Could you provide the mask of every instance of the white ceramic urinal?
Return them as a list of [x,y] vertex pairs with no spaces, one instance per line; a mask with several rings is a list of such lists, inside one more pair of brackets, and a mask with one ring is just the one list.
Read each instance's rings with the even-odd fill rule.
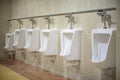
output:
[[55,29],[42,29],[40,35],[41,38],[40,39],[41,49],[40,47],[39,52],[42,52],[46,55],[57,55],[58,43],[58,31]]
[[61,31],[61,51],[60,56],[64,56],[66,60],[80,60],[81,59],[81,55],[82,43],[82,30],[78,29],[65,29]]
[[17,47],[19,39],[20,29],[15,29],[14,34],[14,42],[13,46],[16,47]]
[[23,49],[25,45],[25,41],[26,29],[20,29],[18,41],[18,44],[16,48],[19,49]]
[[39,49],[39,36],[40,38],[39,34],[40,36],[39,31],[41,30],[37,29],[28,29],[26,32],[26,40],[25,47],[23,48],[27,49],[32,52],[40,50]]
[[14,40],[14,34],[12,33],[7,33],[6,36],[6,40],[5,47],[4,48],[8,51],[13,51],[14,50],[13,46]]
[[6,51],[9,47],[10,35],[12,34],[8,33],[7,33],[5,37],[5,45],[4,49],[6,49]]
[[99,68],[104,68],[115,67],[115,62],[116,64],[115,58],[116,54],[115,56],[116,52],[116,29],[112,28],[108,29],[96,29],[92,30],[92,35],[91,33],[92,37],[92,62],[96,64],[96,66],[101,67]]

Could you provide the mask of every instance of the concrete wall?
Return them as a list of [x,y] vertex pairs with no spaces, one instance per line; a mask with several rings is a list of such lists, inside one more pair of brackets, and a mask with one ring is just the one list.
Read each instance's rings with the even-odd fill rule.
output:
[[[43,69],[48,70],[53,73],[59,75],[63,76],[68,77],[75,80],[95,80],[97,75],[96,74],[96,69],[92,62],[91,61],[92,52],[91,49],[91,30],[95,28],[99,27],[102,25],[98,16],[93,12],[94,13],[79,14],[75,15],[75,19],[77,23],[78,24],[74,27],[77,28],[81,28],[83,29],[83,33],[82,54],[82,58],[80,64],[80,69],[76,70],[76,68],[66,68],[66,64],[64,58],[58,55],[54,63],[49,61],[45,58],[45,56],[40,53],[33,54],[28,52],[29,51],[24,52],[26,54],[18,54],[21,53],[23,52],[16,50],[17,54],[16,56],[18,60],[24,61],[26,63],[43,68]],[[12,5],[12,18],[19,18],[23,17],[36,16],[50,14],[59,13],[70,12],[95,9],[105,8],[116,7],[117,5],[116,0],[13,0]],[[67,19],[64,17],[66,16],[55,16],[57,17],[52,17],[54,20],[54,25],[56,25],[50,28],[55,28],[59,29],[59,34],[61,30],[62,29],[67,28]],[[46,24],[45,20],[42,18],[38,18],[37,21],[37,27],[41,29],[46,28],[45,26]],[[108,14],[110,14],[113,22],[117,22],[116,11],[109,11]],[[31,24],[32,23],[28,20],[24,20],[23,19],[24,23],[23,27],[29,28]],[[18,28],[18,22],[16,21],[12,21],[13,26],[12,31],[16,28]],[[37,58],[34,56],[37,55]],[[110,79],[109,79],[107,80],[112,80]],[[69,71],[66,70],[68,69]],[[120,52],[119,50],[118,52]],[[119,42],[119,39],[118,40]]]
[[117,36],[117,49],[116,58],[117,62],[116,66],[117,70],[116,69],[117,79],[115,80],[120,80],[120,48],[119,50],[120,44],[120,1],[118,0],[117,1],[117,10],[118,8],[117,13],[117,31],[118,29]]
[[9,0],[0,0],[0,59],[2,57],[6,57],[4,51],[3,47],[4,49],[5,38],[5,33],[8,32],[9,32],[8,24],[7,20],[11,18],[12,16],[12,7],[11,3],[13,3]]

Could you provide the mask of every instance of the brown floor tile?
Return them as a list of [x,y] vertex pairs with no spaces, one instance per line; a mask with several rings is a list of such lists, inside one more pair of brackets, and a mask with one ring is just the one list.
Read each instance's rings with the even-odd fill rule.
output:
[[32,65],[25,64],[19,61],[11,59],[0,59],[0,64],[2,64],[7,67],[16,72],[24,76],[30,80],[69,80],[71,79],[67,79],[56,75],[41,69],[41,68],[30,66]]

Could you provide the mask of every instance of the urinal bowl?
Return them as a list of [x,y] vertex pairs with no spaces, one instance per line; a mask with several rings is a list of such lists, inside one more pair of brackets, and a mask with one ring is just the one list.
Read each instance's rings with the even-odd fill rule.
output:
[[26,32],[25,40],[25,44],[24,49],[28,49],[30,46],[32,34],[33,30],[31,29],[27,29]]
[[8,33],[7,33],[5,37],[5,45],[4,49],[7,50],[9,47],[10,35],[12,34]]
[[96,29],[92,30],[92,61],[96,67],[103,68],[111,68],[116,66],[116,29],[111,28],[109,29]]
[[25,47],[24,48],[31,52],[38,51],[39,49],[39,29],[28,29],[26,32],[26,40]]
[[14,34],[12,33],[7,33],[6,36],[6,46],[4,48],[8,51],[13,51],[14,50],[13,46],[14,40]]
[[46,29],[42,29],[40,33],[40,38],[41,36],[40,41],[40,42],[41,48],[40,46],[39,52],[45,52],[47,48],[48,38],[50,30]]
[[20,29],[15,29],[14,34],[14,42],[13,46],[16,47],[17,47],[19,39]]
[[64,29],[63,31],[62,29],[61,36],[61,51],[60,56],[65,56],[63,57],[67,60],[71,60],[69,61],[74,60],[80,60],[81,59],[81,55],[82,43],[82,30],[78,29]]
[[19,33],[19,37],[18,44],[16,48],[19,49],[24,49],[25,43],[26,30],[27,29],[21,29]]
[[10,37],[9,49],[7,50],[11,51],[14,51],[13,42],[14,44],[14,33],[12,33]]
[[58,33],[57,29],[42,29],[41,31],[40,38],[41,36],[40,40],[41,48],[40,47],[39,52],[41,52],[45,55],[57,55],[58,49],[57,51],[58,47]]

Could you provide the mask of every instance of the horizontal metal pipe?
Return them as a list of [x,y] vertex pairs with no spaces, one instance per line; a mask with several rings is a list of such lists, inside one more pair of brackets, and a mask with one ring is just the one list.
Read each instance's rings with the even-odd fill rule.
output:
[[108,11],[115,10],[117,9],[115,8],[103,8],[105,9],[100,9],[88,10],[80,11],[74,12],[62,13],[55,14],[45,15],[37,16],[27,17],[21,18],[9,19],[8,21],[16,20],[21,19],[25,19],[36,18],[47,17],[56,16],[60,16],[72,14],[80,14],[85,13],[96,12],[100,12],[104,10]]

